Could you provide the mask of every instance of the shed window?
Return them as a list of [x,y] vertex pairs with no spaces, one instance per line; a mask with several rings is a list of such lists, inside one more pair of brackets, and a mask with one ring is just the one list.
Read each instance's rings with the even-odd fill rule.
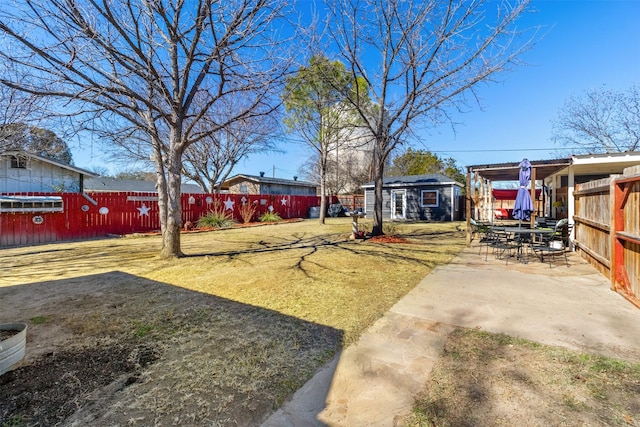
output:
[[242,184],[239,186],[239,190],[241,194],[247,194],[248,192],[248,186],[246,184]]
[[27,167],[27,161],[26,157],[18,156],[11,156],[11,168],[14,169],[26,169]]
[[422,207],[439,207],[439,190],[422,190],[421,195],[421,203]]

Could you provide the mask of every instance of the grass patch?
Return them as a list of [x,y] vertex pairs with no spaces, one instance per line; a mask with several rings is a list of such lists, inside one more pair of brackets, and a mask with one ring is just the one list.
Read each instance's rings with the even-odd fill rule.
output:
[[37,316],[30,318],[31,323],[35,325],[39,325],[44,323],[48,320],[47,316]]
[[424,393],[417,401],[412,415],[405,420],[404,426],[423,427],[473,425],[510,426],[515,425],[582,425],[633,426],[640,422],[640,365],[606,357],[581,353],[498,334],[460,328],[450,335],[442,355],[431,374]]

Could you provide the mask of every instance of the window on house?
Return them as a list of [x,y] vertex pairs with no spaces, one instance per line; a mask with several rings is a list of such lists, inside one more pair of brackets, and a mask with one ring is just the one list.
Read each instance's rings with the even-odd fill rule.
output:
[[27,167],[27,161],[26,157],[18,156],[11,156],[11,168],[14,169],[26,169]]
[[438,190],[422,190],[421,195],[421,202],[422,207],[438,207],[439,203]]
[[239,188],[240,193],[243,194],[247,194],[248,192],[248,186],[245,184],[241,184]]

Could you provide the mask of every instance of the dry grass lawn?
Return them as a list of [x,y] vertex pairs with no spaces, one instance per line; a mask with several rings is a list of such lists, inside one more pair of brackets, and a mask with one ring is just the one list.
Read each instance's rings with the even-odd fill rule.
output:
[[[343,346],[348,345],[436,266],[449,262],[465,246],[460,224],[402,224],[394,231],[410,243],[387,243],[349,240],[350,220],[329,218],[325,227],[314,221],[183,234],[182,247],[187,256],[178,260],[160,260],[160,236],[144,236],[0,249],[0,323],[25,322],[29,325],[26,357],[23,366],[0,377],[0,427],[23,427],[35,425],[166,426],[172,425],[249,426],[258,425]],[[457,329],[450,337],[411,415],[404,420],[406,426],[443,426],[640,425],[640,365],[580,353],[475,330]]]
[[456,329],[449,337],[442,355],[432,372],[422,395],[418,397],[413,414],[405,420],[405,427],[488,426],[502,427],[519,426],[525,427],[550,426],[640,426],[640,364],[548,346],[502,334],[491,334],[480,330]]
[[3,426],[53,425],[258,425],[342,346],[348,345],[436,266],[450,261],[464,247],[464,234],[457,223],[403,224],[396,231],[411,243],[385,243],[349,240],[350,220],[329,218],[324,227],[311,220],[295,223],[184,234],[181,245],[187,257],[175,260],[159,260],[160,236],[143,236],[1,249],[0,256],[4,274],[0,278],[0,322],[28,322],[28,354],[24,366],[0,378],[0,422]]

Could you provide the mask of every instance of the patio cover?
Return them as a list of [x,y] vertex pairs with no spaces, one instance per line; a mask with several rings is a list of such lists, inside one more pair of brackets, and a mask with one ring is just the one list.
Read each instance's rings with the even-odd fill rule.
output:
[[[520,162],[514,162],[512,163],[490,164],[468,166],[468,172],[479,175],[481,177],[493,181],[517,181],[519,178],[519,168]],[[534,177],[533,171],[535,170],[535,180],[542,180],[562,169],[572,164],[571,157],[566,159],[544,160],[530,161],[532,168],[532,181]]]
[[[474,174],[484,179],[492,181],[519,181],[520,162],[509,163],[474,165],[467,167],[467,194],[471,194],[471,175]],[[569,167],[572,163],[572,158],[564,158],[566,159],[542,160],[530,161],[532,167],[531,172],[531,181],[542,180],[564,168]],[[471,200],[467,196],[466,207],[466,217],[468,222],[471,216]],[[467,244],[470,244],[471,238],[471,232],[467,231]],[[532,186],[532,198],[535,198],[535,185]],[[466,227],[469,231],[469,223]]]

